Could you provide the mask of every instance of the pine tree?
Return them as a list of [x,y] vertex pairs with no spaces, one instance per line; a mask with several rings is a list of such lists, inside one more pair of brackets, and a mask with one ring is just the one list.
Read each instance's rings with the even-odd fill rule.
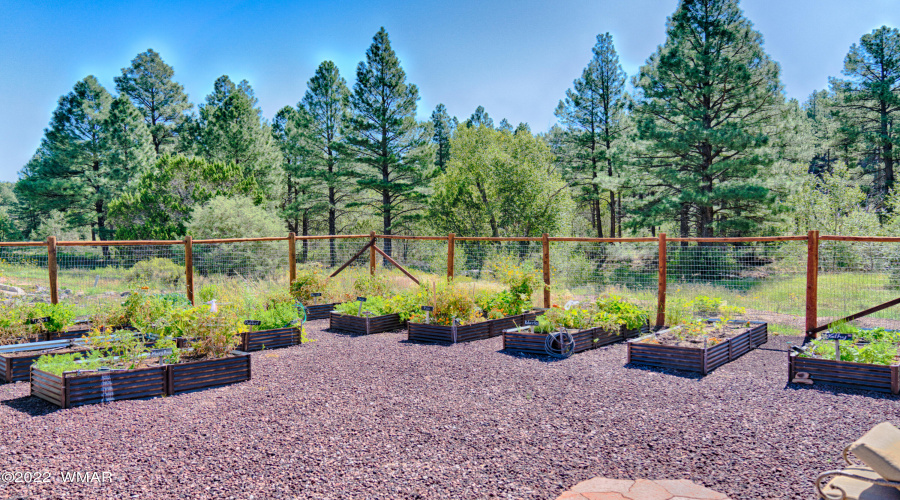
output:
[[494,127],[493,119],[492,119],[483,106],[479,105],[474,112],[466,122],[466,126],[470,128],[475,127],[484,126],[490,128]]
[[433,112],[431,116],[432,124],[434,132],[432,137],[432,141],[435,146],[435,166],[439,172],[444,172],[450,157],[450,141],[455,129],[455,120],[450,117],[444,104],[438,104]]
[[[428,142],[424,127],[416,121],[418,90],[415,85],[406,83],[406,76],[390,44],[387,32],[381,27],[366,53],[366,62],[360,62],[357,68],[357,78],[350,100],[353,113],[349,121],[350,134],[346,138],[361,168],[358,186],[362,190],[374,193],[378,198],[366,204],[382,217],[383,234],[390,235],[420,217],[420,207],[425,197],[422,191],[430,179]],[[387,239],[384,244],[386,254],[391,255],[391,240]],[[365,204],[359,201],[355,205]]]
[[[288,230],[305,236],[310,234],[310,225],[314,216],[325,211],[328,205],[324,194],[325,184],[322,180],[322,160],[320,156],[321,147],[314,120],[303,106],[296,108],[285,106],[275,116],[272,127],[274,137],[282,152],[285,194],[280,208],[287,223]],[[301,262],[306,262],[308,254],[308,240],[303,239],[301,251]]]
[[617,194],[623,159],[616,154],[616,146],[625,133],[623,116],[626,102],[625,89],[626,75],[621,66],[610,34],[597,35],[597,42],[592,50],[593,56],[581,76],[566,93],[566,98],[559,103],[555,113],[567,130],[563,139],[571,145],[573,154],[565,168],[566,176],[570,183],[580,190],[578,199],[589,206],[598,237],[603,237],[603,226],[600,220],[603,202],[607,202],[609,210],[609,237],[615,237],[617,233]]
[[16,190],[20,200],[41,213],[62,212],[71,226],[91,226],[94,239],[108,239],[112,230],[108,226],[108,205],[130,181],[140,175],[145,168],[152,149],[152,138],[133,106],[124,99],[117,100],[113,107],[113,98],[92,75],[75,84],[73,91],[61,98],[37,153],[22,172]]
[[647,188],[656,191],[635,213],[634,225],[653,226],[677,218],[682,235],[687,235],[693,225],[699,237],[729,234],[743,234],[755,228],[760,221],[758,209],[774,201],[763,183],[773,158],[766,146],[769,140],[766,130],[777,118],[783,99],[779,78],[779,68],[762,49],[762,37],[740,11],[736,0],[683,0],[667,24],[667,39],[641,69],[635,85],[641,93],[635,111],[639,139],[647,142],[647,150],[639,158],[653,179]]
[[[331,61],[323,61],[307,84],[308,88],[300,105],[304,106],[312,118],[314,127],[318,136],[318,145],[323,165],[318,174],[324,182],[327,192],[327,214],[328,234],[333,235],[338,234],[338,221],[344,214],[344,200],[347,194],[345,188],[353,173],[344,153],[344,131],[348,118],[349,90],[336,65]],[[329,262],[332,267],[336,265],[337,254],[336,241],[330,238]]]
[[270,128],[262,119],[262,111],[257,106],[257,100],[252,89],[246,79],[236,86],[227,76],[221,76],[215,83],[213,93],[208,96],[206,104],[201,106],[198,127],[198,153],[209,161],[237,164],[244,170],[244,177],[253,177],[264,193],[271,193],[275,188],[281,161],[280,152],[272,136]]
[[511,133],[514,132],[514,129],[510,123],[506,118],[503,118],[500,123],[498,127],[498,130]]
[[114,78],[118,92],[127,96],[140,111],[152,136],[152,141],[156,156],[173,151],[176,143],[175,137],[177,129],[183,124],[192,106],[182,86],[173,80],[174,70],[162,60],[159,54],[149,48],[147,51],[139,54],[131,61],[131,66],[122,69],[122,76]]
[[140,112],[129,100],[126,96],[120,96],[111,103],[110,111],[105,123],[104,146],[106,158],[106,181],[116,186],[124,186],[140,177],[153,163],[155,159],[155,154],[153,138],[146,126]]
[[835,106],[845,140],[859,143],[863,151],[872,151],[875,158],[880,164],[880,171],[876,177],[875,192],[882,196],[894,188],[895,181],[895,168],[900,158],[900,82],[900,30],[883,26],[862,37],[859,44],[852,45],[845,59],[843,73],[849,80],[832,79],[831,86],[837,97]]

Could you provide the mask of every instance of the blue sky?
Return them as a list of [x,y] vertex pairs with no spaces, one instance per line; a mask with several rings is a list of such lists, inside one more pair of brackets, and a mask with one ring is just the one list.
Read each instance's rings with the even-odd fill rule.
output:
[[[410,81],[420,87],[420,116],[425,119],[437,103],[445,103],[450,113],[464,119],[481,104],[497,122],[505,116],[511,123],[528,122],[534,131],[546,131],[554,122],[553,109],[589,60],[597,33],[611,32],[625,69],[630,77],[665,38],[665,20],[675,10],[677,0],[511,1],[349,1],[293,2],[218,0],[207,2],[87,2],[0,0],[0,159],[0,180],[12,181],[36,149],[60,96],[70,91],[75,82],[92,73],[112,92],[113,80],[137,53],[153,47],[170,64],[194,103],[202,102],[218,75],[250,80],[267,119],[282,107],[300,100],[318,63],[331,58],[352,86],[356,68],[378,27],[385,26]],[[839,76],[847,49],[864,34],[881,25],[900,26],[900,0],[742,0],[741,7],[764,37],[766,50],[781,66],[787,96],[803,100],[811,91],[826,87],[828,76]]]

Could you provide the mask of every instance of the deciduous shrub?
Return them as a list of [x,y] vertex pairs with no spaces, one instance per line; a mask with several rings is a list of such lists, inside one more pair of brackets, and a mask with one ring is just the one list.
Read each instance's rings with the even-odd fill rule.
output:
[[143,261],[139,262],[132,267],[128,274],[127,279],[128,283],[145,284],[157,284],[174,287],[179,285],[184,282],[185,276],[185,268],[175,263],[169,259],[156,257]]

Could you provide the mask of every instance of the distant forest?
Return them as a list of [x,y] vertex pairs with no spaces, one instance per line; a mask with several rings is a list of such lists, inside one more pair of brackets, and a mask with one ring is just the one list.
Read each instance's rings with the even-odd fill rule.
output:
[[151,49],[137,55],[115,80],[114,93],[89,75],[59,100],[37,152],[21,170],[17,183],[0,183],[0,240],[42,240],[51,234],[64,239],[179,239],[185,237],[234,237],[358,233],[506,236],[566,235],[606,237],[658,234],[707,237],[789,234],[815,229],[834,234],[900,234],[895,179],[900,150],[900,30],[885,25],[865,34],[847,50],[842,73],[802,103],[784,97],[779,64],[766,54],[762,36],[742,13],[737,0],[682,0],[667,22],[666,39],[634,76],[623,72],[611,34],[599,34],[591,58],[554,110],[559,122],[547,132],[535,133],[528,124],[494,120],[481,105],[468,117],[456,118],[440,103],[425,122],[417,120],[419,89],[407,77],[384,29],[377,31],[350,84],[332,61],[322,61],[293,106],[283,107],[270,121],[263,117],[250,82],[218,77],[202,104],[192,103],[161,55]]

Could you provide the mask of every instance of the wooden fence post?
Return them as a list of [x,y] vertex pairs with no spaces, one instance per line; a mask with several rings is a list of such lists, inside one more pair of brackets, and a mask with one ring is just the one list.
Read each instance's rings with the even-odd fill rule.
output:
[[[369,265],[370,275],[375,276],[377,254],[376,252],[374,243],[370,248],[370,260]],[[376,235],[375,231],[372,231],[370,234],[371,241],[374,242],[375,241]]]
[[666,291],[667,281],[667,264],[666,233],[659,233],[659,254],[658,277],[658,299],[656,325],[659,327],[665,326]]
[[450,233],[448,234],[447,261],[447,275],[448,281],[452,281],[454,277],[454,268],[455,246],[455,233]]
[[186,289],[187,297],[191,304],[195,306],[193,275],[193,262],[192,253],[193,241],[191,235],[185,237],[184,241],[185,249],[185,263]]
[[48,254],[48,269],[51,304],[58,304],[58,278],[57,255],[57,238],[54,236],[49,236],[47,240]]
[[544,288],[543,299],[543,306],[547,308],[551,307],[551,295],[550,286],[551,282],[550,261],[549,233],[543,233],[542,238],[542,249],[543,271]]
[[817,287],[818,281],[819,251],[819,232],[815,230],[808,231],[808,249],[807,272],[806,301],[806,337],[815,336],[813,331],[817,326],[818,321],[817,316]]
[[296,281],[296,235],[294,232],[290,232],[288,236],[289,256],[289,283],[292,284]]

